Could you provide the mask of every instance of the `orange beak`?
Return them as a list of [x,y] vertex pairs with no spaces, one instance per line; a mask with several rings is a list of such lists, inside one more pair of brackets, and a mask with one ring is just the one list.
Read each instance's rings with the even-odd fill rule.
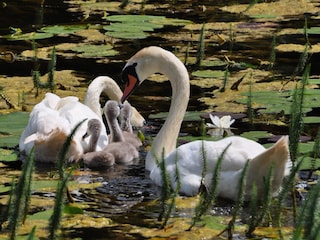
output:
[[121,103],[123,103],[130,95],[138,85],[139,81],[138,81],[137,77],[134,76],[129,74],[127,76],[127,83],[124,90],[123,94],[121,98]]

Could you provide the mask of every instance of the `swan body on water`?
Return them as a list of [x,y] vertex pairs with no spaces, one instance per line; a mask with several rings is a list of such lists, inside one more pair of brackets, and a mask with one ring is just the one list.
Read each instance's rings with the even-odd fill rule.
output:
[[91,138],[83,139],[83,135],[87,132],[87,121],[94,119],[101,121],[102,126],[102,130],[97,142],[95,150],[102,150],[108,143],[108,141],[105,126],[99,118],[90,108],[83,104],[75,97],[67,97],[63,98],[51,93],[46,93],[45,98],[35,106],[30,114],[29,121],[20,138],[19,145],[19,152],[20,150],[22,161],[26,155],[29,155],[33,147],[35,160],[41,162],[55,162],[63,144],[75,126],[82,121],[85,120],[78,128],[74,135],[66,158],[70,161],[76,161],[82,154],[90,149],[91,143]]
[[[282,137],[276,144],[267,150],[260,144],[242,137],[233,136],[219,141],[196,141],[184,144],[176,149],[176,144],[183,118],[187,109],[190,92],[190,87],[188,71],[184,65],[174,54],[159,47],[151,46],[141,50],[128,60],[122,72],[122,78],[126,85],[121,101],[125,101],[129,96],[146,78],[155,73],[161,73],[167,76],[171,84],[172,90],[172,98],[168,116],[161,129],[153,141],[151,148],[146,157],[146,169],[150,171],[150,178],[158,185],[162,185],[162,181],[161,172],[158,166],[160,161],[165,161],[165,167],[170,177],[172,189],[177,186],[177,178],[179,178],[181,184],[180,193],[190,196],[196,195],[199,191],[203,175],[205,176],[203,180],[204,184],[210,184],[212,174],[215,168],[216,164],[224,149],[228,147],[223,157],[218,190],[218,196],[225,197],[231,199],[236,199],[240,173],[243,169],[248,159],[249,161],[249,168],[246,177],[246,199],[250,198],[251,190],[251,186],[255,183],[257,187],[258,193],[262,193],[264,188],[263,180],[268,175],[271,165],[273,168],[272,194],[276,194],[279,189],[286,171],[286,165],[289,159],[288,140],[288,136]],[[204,168],[204,160],[206,163],[206,168]],[[176,172],[176,165],[178,168]],[[178,171],[179,176],[176,175]]]

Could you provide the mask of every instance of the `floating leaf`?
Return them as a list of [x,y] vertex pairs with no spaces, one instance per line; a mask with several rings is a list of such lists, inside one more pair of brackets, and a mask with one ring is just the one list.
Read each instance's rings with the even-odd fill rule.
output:
[[266,131],[248,131],[250,132],[245,132],[241,134],[241,136],[252,140],[257,141],[261,138],[267,138],[271,136],[272,134]]
[[0,148],[0,160],[2,161],[9,162],[16,161],[18,158],[17,152],[13,150],[8,149],[4,149]]
[[46,32],[33,32],[29,33],[13,35],[9,35],[3,36],[9,40],[15,40],[13,41],[20,40],[34,40],[45,39],[50,38],[54,36],[54,34]]
[[307,124],[311,124],[312,122],[312,124],[316,123],[320,123],[320,117],[318,116],[306,116],[308,117],[303,117],[303,122]]
[[80,54],[80,56],[90,58],[99,57],[114,56],[118,54],[118,51],[114,50],[112,45],[108,44],[104,45],[95,45],[84,44],[71,48],[72,51],[79,52]]
[[40,31],[45,33],[49,33],[55,35],[67,35],[72,34],[80,30],[86,29],[87,27],[87,25],[55,25],[53,26],[49,26],[41,28]]
[[83,210],[80,208],[75,206],[69,205],[65,205],[63,209],[63,213],[68,214],[83,214]]
[[19,142],[20,136],[28,122],[29,116],[29,114],[24,112],[17,112],[9,114],[0,116],[0,146],[11,147],[12,147],[16,146]]

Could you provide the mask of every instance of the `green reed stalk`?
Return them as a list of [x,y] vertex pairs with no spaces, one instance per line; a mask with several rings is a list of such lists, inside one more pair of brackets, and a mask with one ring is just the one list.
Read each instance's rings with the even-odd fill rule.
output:
[[308,20],[306,16],[304,19],[305,20],[304,23],[304,37],[307,45],[310,46],[311,46],[309,39],[308,32]]
[[316,167],[317,159],[319,159],[320,155],[320,128],[318,128],[317,136],[316,137],[314,143],[311,159],[311,164],[309,172],[309,174],[308,178],[311,178],[312,173],[316,170]]
[[276,35],[274,35],[272,39],[271,48],[271,50],[269,58],[269,65],[268,69],[270,70],[274,67],[276,60],[276,47],[277,43],[276,39]]
[[46,84],[48,88],[52,91],[53,91],[55,86],[54,83],[54,75],[56,68],[56,51],[55,47],[53,47],[51,52],[51,56],[50,61],[48,67],[48,79],[47,84]]
[[168,209],[164,214],[164,221],[161,227],[162,228],[164,228],[167,224],[172,212],[175,207],[175,199],[178,195],[181,187],[181,183],[180,178],[178,164],[178,152],[176,151],[175,165],[176,173],[175,171],[176,177],[176,179],[177,185],[173,193],[171,198],[171,202],[167,208]]
[[252,100],[253,96],[252,95],[252,81],[250,81],[249,87],[249,91],[247,99],[247,112],[249,120],[249,123],[252,124],[253,124],[254,112],[253,114]]
[[190,50],[190,41],[189,43],[188,41],[187,46],[184,56],[184,64],[187,65],[188,63],[189,54]]
[[305,68],[307,64],[309,56],[308,53],[309,45],[307,44],[305,44],[304,50],[300,56],[298,63],[298,64],[295,69],[293,73],[293,78],[302,72]]
[[17,184],[14,190],[10,204],[10,208],[13,210],[9,212],[8,220],[9,218],[10,239],[12,240],[16,238],[16,234],[18,227],[20,224],[22,219],[24,220],[27,213],[30,200],[31,183],[33,170],[34,170],[34,160],[32,156],[32,150],[31,152],[26,160],[23,164],[22,171]]
[[250,202],[251,210],[251,217],[249,223],[249,227],[246,233],[247,238],[248,237],[253,237],[253,233],[258,226],[262,223],[267,213],[270,212],[270,209],[272,197],[272,187],[273,171],[273,167],[274,166],[270,167],[269,171],[264,183],[264,193],[262,198],[262,206],[258,207],[259,198],[258,200],[258,198],[256,185],[254,185],[252,197]]
[[304,204],[300,210],[296,226],[292,240],[309,239],[320,239],[320,184],[319,180],[318,183],[309,190],[307,198]]
[[39,61],[37,56],[38,52],[35,42],[33,40],[32,44],[32,47],[34,51],[35,55],[34,56],[34,68],[32,73],[32,77],[34,86],[35,89],[36,87],[36,95],[37,97],[39,93],[39,89],[50,89],[52,92],[54,89],[54,75],[56,64],[56,51],[54,46],[51,52],[51,56],[50,61],[48,67],[48,78],[47,82],[41,82],[40,78],[39,65]]
[[243,12],[242,10],[242,14],[246,12],[250,9],[256,4],[260,1],[258,0],[253,0],[247,7]]
[[279,239],[283,239],[283,236],[281,228],[282,228],[282,211],[284,202],[286,197],[290,192],[295,181],[296,175],[298,172],[300,167],[303,160],[299,160],[296,165],[292,167],[289,176],[285,177],[283,181],[280,192],[275,200],[276,201],[275,206],[275,211],[273,223],[274,223],[277,228],[278,226],[279,234]]
[[[194,225],[198,222],[199,222],[202,216],[209,208],[213,203],[215,200],[217,196],[218,186],[220,178],[221,167],[224,156],[227,150],[231,144],[229,144],[223,151],[220,155],[215,166],[215,168],[211,179],[211,183],[209,187],[209,189],[206,189],[200,193],[200,197],[199,202],[196,207],[195,210],[195,215],[192,220],[192,222],[188,230],[191,230]],[[207,159],[206,160],[206,155],[203,155],[203,162],[205,163]]]
[[198,46],[196,57],[196,66],[200,66],[202,61],[204,57],[205,47],[205,23],[203,23],[200,33],[199,41]]
[[[164,216],[166,212],[166,208],[167,206],[166,201],[170,198],[171,190],[170,177],[169,177],[166,169],[165,156],[165,149],[163,149],[161,157],[162,159],[161,161],[157,160],[157,163],[159,168],[161,172],[162,183],[161,190],[160,203],[161,207],[161,211],[158,217],[158,221],[161,221]],[[155,159],[157,159],[155,155]]]
[[227,83],[229,78],[229,74],[228,65],[224,72],[223,84],[221,90],[220,88],[220,92],[224,92],[226,88]]
[[84,119],[76,125],[72,131],[68,136],[61,149],[58,155],[58,161],[59,181],[57,187],[56,193],[56,197],[52,216],[51,216],[49,224],[49,239],[52,240],[56,239],[57,235],[57,231],[59,228],[62,215],[62,208],[64,201],[64,194],[66,191],[68,181],[71,175],[71,172],[66,173],[65,168],[66,170],[66,159],[65,159],[68,151],[71,144],[72,139],[74,135],[77,130],[86,119]]
[[245,189],[247,172],[249,165],[249,161],[248,159],[242,171],[239,182],[239,188],[237,198],[232,214],[232,218],[229,222],[227,227],[222,231],[218,234],[218,236],[222,235],[225,232],[229,233],[228,234],[228,239],[232,239],[233,234],[234,230],[234,225],[239,214],[239,213],[243,207],[245,196]]
[[303,109],[304,95],[305,87],[308,81],[309,77],[310,67],[310,63],[306,68],[301,81],[301,86],[299,89],[296,85],[293,95],[292,99],[293,97],[291,108],[291,116],[289,124],[289,143],[290,157],[293,164],[296,160],[298,156],[298,145],[300,141],[300,135],[302,130],[303,124],[302,118],[303,116]]
[[37,239],[35,235],[36,226],[34,226],[31,231],[27,238],[27,240],[32,240]]

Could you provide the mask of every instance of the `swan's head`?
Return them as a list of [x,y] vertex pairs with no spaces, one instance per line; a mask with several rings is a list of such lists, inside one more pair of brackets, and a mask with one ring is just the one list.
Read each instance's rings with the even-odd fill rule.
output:
[[90,119],[88,122],[87,132],[83,135],[82,139],[84,140],[87,137],[91,135],[95,136],[99,136],[102,130],[101,122],[97,119]]
[[168,60],[169,56],[174,57],[173,54],[159,47],[152,46],[144,48],[138,52],[132,57],[128,61],[122,71],[122,82],[126,84],[121,100],[122,104],[130,95],[146,78],[155,73],[164,73],[163,69],[166,64],[165,62]]
[[120,114],[120,108],[118,102],[114,100],[108,100],[105,106],[105,112],[106,118],[111,120],[112,118],[112,120],[117,118]]

